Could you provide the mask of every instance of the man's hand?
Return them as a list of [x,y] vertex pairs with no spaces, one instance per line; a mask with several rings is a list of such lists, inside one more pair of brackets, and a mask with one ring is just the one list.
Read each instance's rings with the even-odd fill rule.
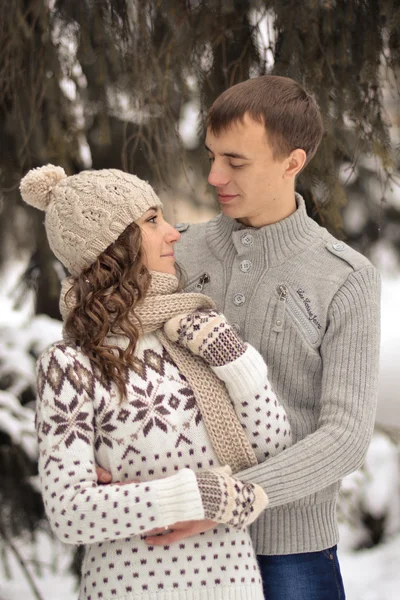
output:
[[167,531],[163,528],[156,528],[144,534],[146,536],[145,541],[148,546],[163,546],[172,544],[181,540],[215,528],[219,525],[216,522],[208,519],[202,519],[204,520],[199,520],[178,522],[169,526]]

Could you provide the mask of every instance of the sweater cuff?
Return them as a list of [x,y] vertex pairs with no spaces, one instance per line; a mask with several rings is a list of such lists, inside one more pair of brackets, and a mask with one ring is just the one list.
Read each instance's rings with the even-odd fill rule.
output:
[[179,521],[201,520],[205,518],[203,505],[195,474],[191,469],[184,468],[172,476],[152,482],[155,487],[155,491],[161,519],[166,525],[175,523]]
[[246,351],[240,357],[225,365],[211,368],[218,378],[223,381],[226,385],[230,395],[240,397],[257,395],[268,384],[267,375],[267,367],[262,357],[252,345],[246,343]]

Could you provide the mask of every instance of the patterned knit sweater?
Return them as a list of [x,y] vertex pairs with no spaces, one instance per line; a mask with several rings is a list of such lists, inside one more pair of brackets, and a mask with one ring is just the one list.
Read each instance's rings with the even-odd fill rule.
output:
[[[133,600],[139,598],[148,600],[263,599],[262,589],[255,555],[247,528],[236,529],[222,525],[169,547],[146,545],[143,534],[156,527],[164,527],[178,521],[204,519],[204,507],[195,472],[220,466],[212,447],[192,390],[154,334],[146,334],[139,342],[136,351],[138,365],[128,371],[128,398],[121,403],[114,385],[105,386],[94,375],[88,359],[79,349],[60,343],[51,346],[41,357],[38,364],[37,432],[39,441],[39,468],[46,511],[53,529],[60,539],[67,543],[85,545],[80,600]],[[254,349],[249,345],[244,354],[234,362],[212,369],[226,384],[236,411],[259,461],[276,454],[290,443],[290,432],[285,413],[268,384],[266,364]],[[113,483],[103,487],[97,483],[96,463],[111,472]]]

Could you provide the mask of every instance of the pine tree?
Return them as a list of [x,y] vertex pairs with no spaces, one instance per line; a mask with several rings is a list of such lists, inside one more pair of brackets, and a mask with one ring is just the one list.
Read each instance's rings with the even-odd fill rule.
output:
[[[400,64],[400,4],[394,0],[307,0],[299,4],[289,0],[167,0],[100,0],[96,3],[85,0],[43,2],[36,0],[0,1],[1,70],[0,75],[0,184],[2,203],[0,230],[4,257],[11,240],[33,252],[26,279],[38,289],[38,310],[57,317],[58,278],[43,232],[42,216],[22,204],[17,187],[22,176],[30,168],[51,162],[63,166],[70,175],[84,168],[115,167],[134,172],[158,186],[173,185],[184,166],[206,170],[201,134],[197,148],[185,153],[176,128],[185,102],[198,97],[202,117],[217,95],[231,85],[252,76],[269,72],[293,77],[315,94],[324,117],[325,135],[319,151],[298,182],[300,191],[305,195],[311,215],[337,234],[341,226],[341,211],[347,198],[337,172],[342,161],[354,164],[366,153],[379,157],[387,177],[398,165],[391,147],[388,124],[383,105],[383,92],[388,70],[396,75]],[[374,232],[367,228],[366,240],[386,234],[385,206]],[[261,43],[262,28],[271,30],[266,45]],[[85,156],[90,148],[91,163]],[[394,218],[390,207],[388,218]]]

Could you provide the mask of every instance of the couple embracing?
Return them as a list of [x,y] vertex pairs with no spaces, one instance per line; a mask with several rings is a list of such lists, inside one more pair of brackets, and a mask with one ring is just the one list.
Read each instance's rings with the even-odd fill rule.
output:
[[71,274],[63,284],[60,301],[64,321],[63,340],[50,347],[38,361],[37,431],[40,455],[39,468],[46,511],[54,531],[65,543],[85,545],[79,600],[329,600],[345,598],[337,554],[336,504],[341,478],[362,465],[373,429],[376,402],[379,341],[379,275],[368,261],[307,217],[304,201],[295,191],[296,177],[316,153],[323,133],[322,120],[314,99],[292,79],[265,75],[231,87],[214,102],[207,117],[206,149],[210,159],[209,183],[216,188],[221,212],[208,223],[173,227],[164,220],[161,202],[150,186],[133,175],[114,170],[86,171],[68,178],[62,168],[49,165],[30,171],[20,183],[23,200],[46,212],[45,225],[51,249]]

